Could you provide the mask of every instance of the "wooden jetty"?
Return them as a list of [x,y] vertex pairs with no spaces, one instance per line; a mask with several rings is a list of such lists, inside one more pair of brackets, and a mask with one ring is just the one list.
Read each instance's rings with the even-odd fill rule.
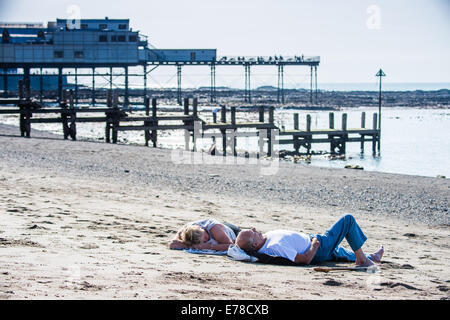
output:
[[[29,93],[25,93],[19,89],[19,98],[6,101],[17,105],[17,108],[5,109],[0,108],[0,114],[20,114],[19,123],[21,136],[31,137],[31,125],[37,123],[61,123],[64,139],[76,140],[77,132],[77,123],[105,123],[105,142],[118,143],[118,133],[122,131],[144,131],[145,145],[148,146],[150,141],[155,148],[157,145],[158,130],[187,130],[191,135],[195,151],[195,124],[200,125],[199,129],[203,131],[214,130],[219,130],[222,137],[222,154],[226,156],[227,148],[227,133],[234,133],[239,129],[255,129],[258,136],[261,130],[266,130],[267,155],[272,156],[274,144],[287,145],[292,145],[297,155],[301,153],[301,148],[305,149],[302,153],[312,154],[312,144],[321,143],[330,144],[330,154],[346,154],[346,144],[352,142],[359,142],[364,152],[364,142],[371,142],[373,154],[376,154],[376,147],[380,142],[380,131],[377,125],[378,117],[377,113],[373,113],[373,125],[371,129],[366,128],[366,113],[362,112],[360,128],[347,128],[347,114],[342,114],[342,126],[338,130],[334,125],[334,112],[329,113],[329,129],[311,129],[311,115],[306,115],[306,128],[299,129],[299,114],[295,112],[293,129],[287,130],[280,130],[274,123],[274,107],[259,106],[259,121],[251,122],[236,122],[236,107],[230,107],[230,119],[227,121],[227,107],[221,106],[220,110],[220,121],[218,122],[215,113],[212,122],[208,122],[199,117],[197,97],[193,99],[191,109],[188,98],[184,98],[183,113],[174,115],[163,115],[158,108],[156,99],[145,98],[145,116],[134,115],[119,108],[118,101],[118,95],[110,90],[108,91],[106,107],[95,107],[83,108],[75,107],[73,90],[64,91],[59,107],[44,108],[38,103],[30,99]],[[233,136],[232,151],[236,156],[236,136]],[[38,117],[44,114],[55,114],[57,117]],[[265,120],[266,109],[268,109],[268,120]],[[278,135],[277,139],[272,135],[273,131]]]
[[373,125],[372,129],[366,128],[366,113],[362,111],[361,120],[361,128],[347,128],[347,113],[342,113],[342,128],[336,129],[334,125],[334,112],[329,112],[329,129],[311,129],[311,117],[308,113],[306,117],[306,127],[303,131],[299,129],[299,117],[298,113],[294,113],[294,126],[293,130],[285,130],[279,132],[280,138],[277,144],[286,145],[292,145],[297,154],[302,146],[306,150],[306,154],[311,154],[311,145],[314,143],[325,143],[330,145],[330,154],[346,154],[346,144],[350,142],[360,142],[361,152],[364,152],[364,142],[372,142],[372,151],[375,155],[377,144],[380,140],[379,135],[379,130],[377,126],[378,114],[376,113],[373,114]]

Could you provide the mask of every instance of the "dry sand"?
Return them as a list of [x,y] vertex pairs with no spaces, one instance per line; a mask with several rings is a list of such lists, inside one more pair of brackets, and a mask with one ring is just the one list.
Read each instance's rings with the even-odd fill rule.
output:
[[[0,299],[110,299],[448,299],[450,282],[449,218],[450,184],[448,179],[418,177],[339,169],[315,168],[300,164],[282,163],[274,176],[261,176],[257,166],[175,165],[171,160],[171,151],[134,146],[63,140],[59,137],[32,129],[32,139],[17,137],[18,127],[0,125]],[[281,228],[310,232],[323,232],[345,213],[353,213],[368,239],[363,248],[371,253],[384,244],[386,253],[377,273],[352,272],[318,273],[309,266],[303,267],[277,266],[233,261],[224,256],[196,255],[169,249],[167,245],[177,228],[186,222],[210,216],[244,227],[253,225],[263,231]],[[345,263],[327,265],[350,265]]]

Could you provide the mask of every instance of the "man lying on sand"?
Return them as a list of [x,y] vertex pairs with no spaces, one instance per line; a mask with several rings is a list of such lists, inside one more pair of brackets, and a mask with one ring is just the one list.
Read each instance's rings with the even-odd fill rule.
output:
[[189,223],[182,227],[177,233],[169,245],[170,249],[185,249],[190,248],[202,250],[210,250],[223,251],[227,250],[229,246],[235,242],[236,236],[240,229],[228,223],[221,223],[214,219],[206,219]]
[[[263,234],[254,228],[242,230],[237,236],[236,243],[239,247],[251,255],[255,252],[268,255],[286,258],[295,263],[304,265],[313,264],[317,264],[327,261],[344,261],[355,262],[356,266],[365,267],[375,266],[374,262],[380,262],[384,251],[383,247],[375,253],[366,256],[361,247],[367,239],[356,222],[352,215],[347,214],[342,217],[328,230],[323,234],[309,235],[293,231],[283,230],[274,230]],[[344,238],[346,239],[353,251],[353,252],[339,246]]]

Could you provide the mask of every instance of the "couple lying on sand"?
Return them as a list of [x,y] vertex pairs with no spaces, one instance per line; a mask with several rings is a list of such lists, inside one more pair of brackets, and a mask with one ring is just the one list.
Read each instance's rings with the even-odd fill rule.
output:
[[[189,223],[179,230],[170,245],[170,249],[191,249],[225,251],[231,245],[235,244],[251,256],[260,254],[287,259],[292,263],[302,265],[317,264],[327,261],[343,261],[354,262],[357,267],[368,267],[375,266],[374,262],[380,262],[384,251],[383,246],[375,253],[367,255],[362,251],[362,246],[367,239],[351,214],[343,215],[329,230],[322,234],[308,234],[286,230],[274,230],[263,234],[254,228],[241,230],[233,225],[226,223],[221,223],[214,219],[207,219]],[[339,245],[345,237],[352,250],[347,250]]]

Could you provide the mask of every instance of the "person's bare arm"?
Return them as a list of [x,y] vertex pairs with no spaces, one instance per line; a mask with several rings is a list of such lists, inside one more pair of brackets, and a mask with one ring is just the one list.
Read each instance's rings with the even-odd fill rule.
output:
[[210,232],[213,239],[217,242],[219,242],[217,244],[205,243],[193,246],[194,249],[207,250],[207,249],[219,251],[223,251],[227,250],[230,245],[233,244],[233,240],[226,234],[224,225],[218,224],[211,228]]
[[203,244],[195,245],[192,247],[193,249],[206,250],[224,251],[228,249],[231,244],[217,244],[205,243],[201,243]]
[[310,264],[314,257],[319,247],[320,247],[320,243],[317,238],[314,238],[311,243],[311,245],[308,251],[307,251],[303,254],[297,254],[294,261],[297,264],[307,265]]
[[224,225],[218,224],[211,228],[210,232],[212,237],[220,244],[229,244],[227,245],[233,244],[233,240],[226,234]]
[[181,234],[184,228],[184,227],[179,229],[169,245],[169,248],[172,249],[186,249],[189,247],[181,241]]

